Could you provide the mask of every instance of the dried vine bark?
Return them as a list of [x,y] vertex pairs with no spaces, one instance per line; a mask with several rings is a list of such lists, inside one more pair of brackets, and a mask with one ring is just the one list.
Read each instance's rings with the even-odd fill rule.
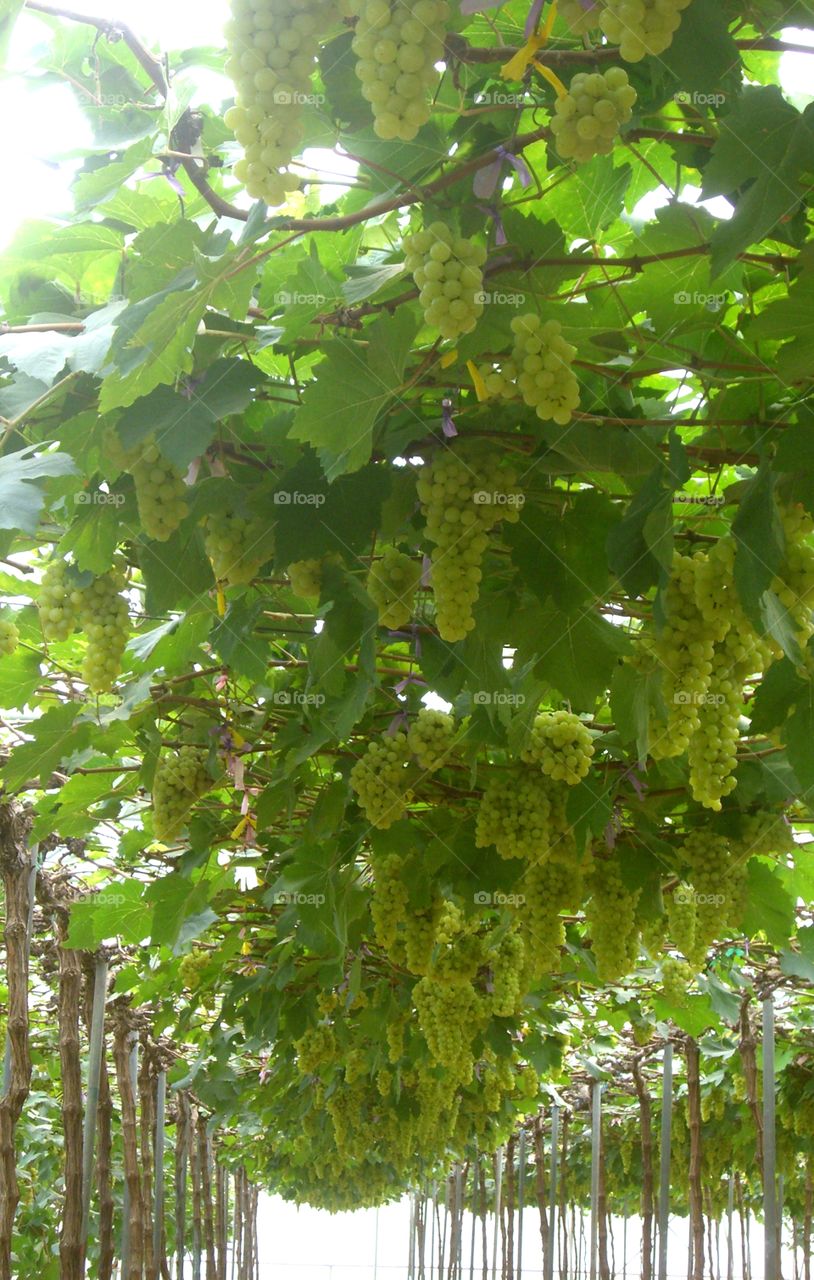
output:
[[228,1219],[228,1208],[229,1192],[228,1171],[226,1167],[216,1162],[216,1243],[217,1265],[217,1280],[227,1280]]
[[175,1144],[175,1223],[176,1245],[176,1280],[183,1280],[184,1259],[187,1231],[186,1227],[187,1189],[187,1164],[189,1157],[190,1131],[190,1108],[188,1094],[182,1090],[177,1097],[176,1137]]
[[0,1280],[12,1280],[12,1236],[19,1195],[16,1167],[16,1129],[30,1089],[32,1067],[30,1050],[28,997],[29,979],[29,944],[28,933],[30,856],[27,846],[28,821],[13,804],[1,804],[0,809],[0,866],[5,898],[5,923],[4,932],[8,997],[7,1031],[10,1053],[10,1072],[0,1099]]
[[608,1255],[608,1222],[606,1180],[605,1173],[605,1147],[604,1132],[600,1130],[599,1143],[599,1164],[598,1213],[598,1260],[600,1280],[610,1280],[610,1271]]
[[746,992],[741,1000],[739,1022],[739,1050],[743,1067],[747,1099],[754,1123],[756,1143],[756,1159],[762,1182],[763,1174],[763,1121],[759,1094],[758,1073],[756,1054],[757,1042],[750,1015],[752,993]]
[[689,1176],[689,1200],[692,1248],[692,1263],[691,1280],[703,1280],[705,1243],[704,1228],[701,1158],[701,1105],[699,1055],[698,1044],[689,1036],[684,1044],[687,1068],[688,1115],[690,1138]]
[[[199,1144],[197,1140],[198,1117],[197,1108],[191,1107],[189,1152],[192,1189],[192,1280],[201,1280],[201,1261],[203,1240],[201,1178],[199,1154]],[[241,1220],[245,1223],[245,1211],[244,1178],[241,1178]],[[244,1280],[245,1266],[242,1249],[244,1238],[243,1232],[241,1238],[241,1269],[239,1273],[239,1280]]]
[[[535,1156],[535,1189],[539,1215],[539,1221],[543,1256],[544,1272],[547,1268],[550,1243],[550,1226],[548,1214],[548,1185],[546,1175],[544,1131],[544,1118],[541,1113],[535,1119],[533,1130],[533,1140]],[[556,1153],[552,1153],[552,1160],[556,1158]]]
[[129,1219],[129,1260],[127,1273],[122,1276],[122,1280],[142,1280],[144,1256],[142,1191],[139,1161],[138,1132],[136,1097],[130,1074],[130,1049],[131,1025],[125,1014],[121,1012],[115,1025],[114,1036],[114,1056],[118,1088],[120,1099],[124,1173],[129,1195],[130,1212]]
[[64,946],[67,930],[67,914],[63,912],[57,916],[57,932],[59,948],[59,985],[58,1008],[59,1046],[62,1092],[62,1121],[64,1141],[64,1196],[59,1248],[60,1254],[60,1280],[84,1280],[83,1204],[82,1197],[83,1153],[83,1099],[80,1042],[80,1023],[83,988],[82,952]]
[[209,1135],[205,1118],[199,1115],[198,1120],[198,1139],[205,1251],[206,1257],[206,1280],[218,1280],[216,1263],[212,1168],[213,1164],[211,1139]]
[[643,1280],[652,1280],[652,1252],[654,1205],[654,1178],[653,1155],[654,1149],[652,1127],[652,1106],[646,1082],[643,1077],[641,1067],[641,1058],[635,1057],[632,1064],[632,1073],[638,1099],[640,1115],[640,1130],[642,1161],[642,1188],[641,1199],[642,1233],[641,1274]]

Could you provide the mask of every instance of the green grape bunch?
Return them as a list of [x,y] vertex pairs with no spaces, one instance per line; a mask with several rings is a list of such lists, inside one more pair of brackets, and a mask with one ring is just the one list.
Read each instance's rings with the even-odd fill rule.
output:
[[490,774],[478,808],[476,824],[476,847],[483,848],[493,845],[502,859],[524,858],[529,860],[545,856],[550,849],[552,808],[548,785],[545,779],[528,770],[496,770]]
[[411,141],[430,117],[430,99],[432,90],[440,78],[435,65],[443,59],[445,26],[450,14],[450,6],[447,0],[352,0],[352,9],[356,18],[352,47],[357,59],[355,73],[361,84],[362,95],[370,104],[373,114],[373,129],[378,137],[387,140]]
[[431,581],[437,613],[436,622],[441,639],[452,642],[464,639],[475,626],[473,608],[478,598],[483,575],[482,562],[489,544],[489,533],[501,521],[518,522],[523,497],[517,486],[517,473],[509,466],[502,468],[500,454],[464,449],[441,449],[419,472],[417,490],[426,524],[426,537],[435,544],[431,554]]
[[604,0],[604,6],[598,14],[598,24],[609,42],[619,45],[621,57],[627,62],[637,62],[649,55],[659,55],[668,49],[681,23],[682,13],[690,4],[692,0]]
[[38,609],[43,636],[46,641],[66,641],[75,630],[82,601],[82,591],[73,578],[74,570],[64,559],[54,559],[48,565],[44,573],[38,596]]
[[265,522],[256,517],[248,517],[227,510],[213,513],[205,517],[203,524],[205,551],[211,563],[216,580],[228,586],[247,585],[252,581],[269,558],[271,553],[268,540],[269,529]]
[[184,827],[188,815],[196,802],[212,788],[213,782],[207,767],[207,753],[205,749],[184,743],[176,750],[162,752],[157,765],[153,784],[152,803],[154,836],[163,843],[176,837]]
[[110,572],[95,578],[88,586],[81,589],[78,610],[78,622],[88,638],[82,673],[91,692],[100,694],[111,690],[121,670],[122,660],[130,629],[128,603],[121,593],[127,584],[124,569],[115,566]]
[[148,537],[161,542],[167,541],[178,528],[187,514],[187,489],[182,472],[164,457],[155,441],[147,441],[130,467],[134,481],[139,515],[144,532]]
[[452,750],[456,731],[453,717],[445,712],[428,708],[422,708],[408,730],[407,739],[409,748],[420,768],[428,772],[435,772],[445,764]]
[[323,0],[232,0],[230,19],[226,27],[228,54],[225,70],[237,88],[236,104],[227,111],[224,120],[245,152],[234,168],[234,174],[252,197],[272,206],[283,204],[289,191],[295,190],[300,182],[287,168],[304,140],[303,105],[309,98],[321,31],[329,8]]
[[626,71],[619,67],[611,67],[606,72],[578,73],[571,80],[568,92],[557,100],[551,126],[556,151],[563,160],[573,159],[578,163],[586,163],[597,155],[609,155],[612,151],[622,126],[630,121],[637,98],[636,90],[629,82]]
[[427,325],[439,330],[443,338],[454,339],[473,330],[484,309],[482,268],[486,260],[486,249],[476,242],[457,235],[443,223],[438,220],[425,229],[404,237],[405,267],[411,272],[419,291],[419,298]]
[[544,321],[535,313],[513,318],[511,324],[514,340],[511,365],[516,372],[518,388],[528,406],[534,408],[538,417],[544,421],[553,421],[559,425],[569,425],[580,402],[579,384],[571,366],[577,353],[576,348],[562,337],[562,328],[558,321],[551,319]]
[[0,620],[0,656],[12,656],[18,647],[20,637],[18,629],[14,622],[7,620]]
[[398,732],[391,736],[371,741],[366,752],[355,764],[350,775],[351,786],[367,819],[374,827],[384,830],[403,817],[412,798],[410,763],[411,754],[406,733]]
[[380,625],[391,630],[397,630],[409,623],[413,615],[416,596],[421,582],[422,572],[420,563],[394,547],[386,547],[380,558],[371,564],[367,582],[367,590],[377,607]]
[[562,711],[538,713],[532,727],[530,741],[521,753],[523,762],[539,764],[544,774],[556,781],[562,781],[573,787],[588,775],[594,753],[594,748],[591,733],[575,714]]

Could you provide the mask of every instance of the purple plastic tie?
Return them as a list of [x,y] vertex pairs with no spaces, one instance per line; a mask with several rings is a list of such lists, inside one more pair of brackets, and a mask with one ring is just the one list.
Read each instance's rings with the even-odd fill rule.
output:
[[496,148],[498,154],[514,168],[519,178],[522,187],[526,188],[532,184],[532,176],[524,160],[519,156],[509,151],[501,145]]
[[443,433],[446,438],[454,438],[459,434],[453,418],[452,411],[452,401],[445,398],[442,402],[442,423]]
[[535,33],[538,25],[544,0],[533,0],[526,22],[524,30],[524,34],[527,40]]
[[406,711],[400,711],[394,717],[387,729],[385,736],[389,737],[393,737],[398,733],[400,728],[408,724],[408,717]]

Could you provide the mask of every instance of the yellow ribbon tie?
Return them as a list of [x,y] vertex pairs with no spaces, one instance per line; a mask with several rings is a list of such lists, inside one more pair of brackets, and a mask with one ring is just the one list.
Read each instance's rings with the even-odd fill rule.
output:
[[454,364],[458,357],[458,351],[457,348],[443,354],[440,361],[440,367],[444,369]]
[[488,400],[489,396],[484,379],[474,362],[470,360],[467,363],[467,368],[470,374],[477,397],[478,401],[481,402]]
[[508,80],[521,80],[528,66],[535,61],[536,55],[545,44],[548,38],[546,34],[533,34],[513,58],[501,67],[501,75]]
[[566,87],[556,74],[549,68],[537,60],[532,58],[531,63],[536,69],[554,88],[558,98],[561,99],[567,96],[568,91]]
[[231,833],[231,839],[237,839],[241,837],[246,830],[250,823],[251,817],[247,813],[240,821]]
[[224,618],[228,607],[227,606],[225,594],[221,585],[219,583],[217,590],[217,609],[219,617]]

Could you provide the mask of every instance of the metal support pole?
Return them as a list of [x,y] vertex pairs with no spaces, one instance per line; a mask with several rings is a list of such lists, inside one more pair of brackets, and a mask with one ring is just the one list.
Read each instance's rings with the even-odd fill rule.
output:
[[495,1154],[494,1161],[495,1191],[495,1224],[493,1246],[492,1280],[497,1280],[497,1260],[500,1229],[501,1200],[502,1190],[502,1178],[504,1158],[504,1148],[500,1147]]
[[734,1194],[734,1174],[730,1172],[728,1182],[727,1215],[727,1280],[734,1280],[734,1251],[733,1228]]
[[161,1257],[164,1229],[165,1195],[165,1171],[164,1167],[167,1077],[165,1069],[160,1069],[157,1076],[156,1101],[156,1122],[154,1146],[154,1210],[153,1233],[153,1254],[157,1268]]
[[590,1241],[590,1280],[596,1280],[597,1272],[599,1227],[599,1205],[601,1126],[601,1102],[602,1086],[599,1081],[594,1081],[592,1087],[591,1172],[591,1218]]
[[775,1127],[775,1043],[773,998],[770,994],[763,1002],[763,1127],[764,1173],[763,1199],[764,1211],[764,1280],[779,1280],[777,1246],[776,1132]]
[[525,1189],[526,1159],[526,1131],[524,1127],[520,1132],[518,1148],[519,1169],[518,1176],[518,1216],[517,1249],[517,1280],[522,1280],[523,1221]]
[[558,1184],[559,1163],[558,1158],[559,1132],[559,1104],[553,1104],[551,1110],[550,1169],[549,1231],[549,1245],[546,1263],[546,1273],[545,1280],[553,1280],[554,1264],[556,1249],[557,1224]]
[[[123,1192],[122,1223],[122,1243],[121,1276],[128,1276],[130,1256],[130,1197],[126,1180]],[[129,1057],[129,1071],[134,1097],[138,1096],[138,1037],[133,1034]]]
[[104,1038],[104,1026],[108,971],[108,960],[100,956],[96,960],[89,1054],[88,1079],[84,1120],[82,1192],[83,1240],[88,1242],[95,1155],[95,1147]]
[[658,1219],[658,1280],[666,1280],[667,1273],[670,1190],[671,1156],[672,1086],[672,1070],[673,1048],[669,1041],[664,1048],[663,1068],[660,1161],[660,1181]]

